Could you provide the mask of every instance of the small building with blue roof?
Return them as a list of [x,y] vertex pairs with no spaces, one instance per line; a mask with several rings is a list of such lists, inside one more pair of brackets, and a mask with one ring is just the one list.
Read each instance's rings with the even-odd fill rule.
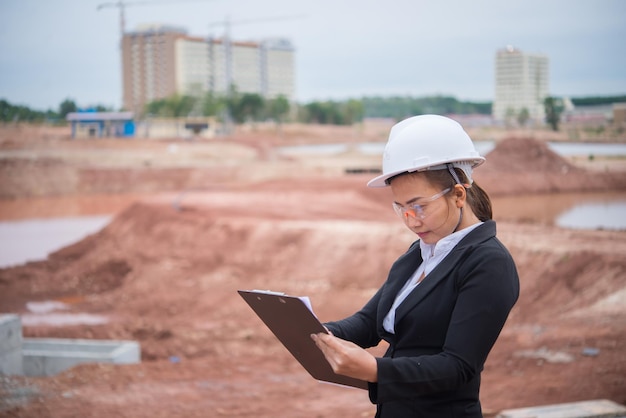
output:
[[104,112],[86,111],[84,112],[76,112],[68,113],[66,120],[71,123],[71,134],[72,138],[111,137],[131,137],[135,136],[135,124],[133,112]]

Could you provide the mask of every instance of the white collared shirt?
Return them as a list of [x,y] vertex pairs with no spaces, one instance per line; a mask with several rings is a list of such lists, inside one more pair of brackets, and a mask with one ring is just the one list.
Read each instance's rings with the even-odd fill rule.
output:
[[450,252],[464,237],[477,227],[483,223],[479,222],[459,231],[453,233],[441,239],[434,244],[427,244],[420,240],[420,248],[423,261],[411,277],[407,281],[403,287],[399,292],[390,310],[383,320],[383,326],[386,331],[395,335],[395,330],[394,326],[396,309],[417,286],[422,282],[417,280],[424,274],[426,279],[428,275]]

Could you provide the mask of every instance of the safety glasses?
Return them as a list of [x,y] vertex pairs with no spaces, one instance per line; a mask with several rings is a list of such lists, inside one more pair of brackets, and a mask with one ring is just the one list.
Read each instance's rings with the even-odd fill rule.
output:
[[419,199],[419,203],[412,203],[407,208],[395,202],[391,203],[397,215],[401,217],[405,221],[407,221],[409,217],[422,220],[428,215],[425,212],[425,204],[432,202],[440,198],[452,190],[450,187],[430,197],[426,198]]

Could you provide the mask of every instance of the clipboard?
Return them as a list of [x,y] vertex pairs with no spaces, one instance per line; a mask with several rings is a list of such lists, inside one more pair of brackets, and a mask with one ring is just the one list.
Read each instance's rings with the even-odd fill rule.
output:
[[307,371],[312,377],[320,381],[364,389],[368,389],[368,382],[361,380],[336,374],[310,336],[315,333],[328,332],[307,305],[301,298],[274,292],[253,290],[237,290],[240,295],[291,354]]

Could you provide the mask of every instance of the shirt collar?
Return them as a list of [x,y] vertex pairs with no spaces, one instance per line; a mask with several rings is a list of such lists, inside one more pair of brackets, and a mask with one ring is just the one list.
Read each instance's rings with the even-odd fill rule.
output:
[[421,255],[423,260],[427,261],[436,255],[449,253],[448,252],[456,245],[468,234],[484,222],[479,222],[463,229],[455,232],[441,239],[436,244],[428,244],[420,240]]

